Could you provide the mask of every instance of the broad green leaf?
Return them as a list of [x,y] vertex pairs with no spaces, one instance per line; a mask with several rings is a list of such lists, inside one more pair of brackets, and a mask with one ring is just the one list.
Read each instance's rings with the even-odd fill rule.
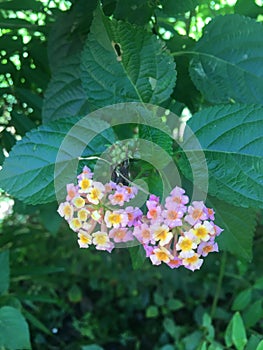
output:
[[57,19],[50,32],[48,43],[48,58],[52,72],[56,73],[57,69],[63,66],[63,63],[66,58],[81,51],[90,27],[93,17],[93,12],[97,6],[98,0],[79,0],[71,6],[70,10],[62,13]]
[[234,344],[235,345],[237,350],[243,350],[247,342],[247,339],[245,327],[241,316],[240,316],[239,312],[236,312],[233,317],[232,335],[232,339]]
[[157,104],[169,98],[176,81],[176,76],[175,65],[172,58],[164,49],[163,45],[160,40],[154,37],[143,29],[121,21],[111,20],[107,18],[97,9],[92,25],[90,33],[86,42],[82,56],[82,84],[93,109],[122,102],[136,101]]
[[31,349],[29,332],[28,325],[21,313],[16,309],[12,307],[8,306],[3,306],[5,307],[0,308],[0,347],[6,348],[10,350],[24,349],[23,350]]
[[240,311],[246,308],[249,303],[251,302],[252,296],[252,292],[251,288],[244,290],[238,294],[235,298],[232,306],[232,310],[236,311]]
[[9,123],[11,125],[15,127],[16,131],[19,135],[24,136],[25,133],[32,129],[36,127],[35,123],[33,121],[23,114],[19,113],[13,110],[11,114],[12,118]]
[[256,222],[256,211],[252,209],[246,209],[229,205],[230,204],[218,200],[214,198],[209,197],[209,205],[214,208],[216,215],[216,223],[224,230],[217,240],[221,249],[228,251],[242,259],[246,260],[251,261],[252,257],[252,250],[253,238]]
[[87,98],[81,84],[79,63],[80,65],[80,58],[78,54],[70,57],[64,61],[60,69],[55,72],[50,82],[46,91],[42,113],[43,122],[46,123],[57,119],[75,116],[79,114],[86,115],[89,111],[89,107]]
[[0,294],[1,294],[5,292],[9,289],[9,280],[10,276],[9,261],[9,250],[6,250],[1,252],[0,253]]
[[205,29],[203,36],[196,45],[194,55],[190,65],[190,74],[192,79],[196,86],[203,94],[208,101],[215,103],[234,101],[242,103],[255,103],[262,104],[263,98],[263,28],[261,24],[250,18],[237,15],[226,15],[217,17],[210,22]]
[[[112,129],[109,129],[109,124],[105,122],[91,117],[87,117],[79,120],[75,118],[62,119],[59,124],[55,122],[41,126],[37,129],[31,131],[20,141],[14,146],[9,156],[5,161],[2,169],[0,173],[0,187],[13,196],[28,204],[38,204],[50,202],[56,200],[56,194],[62,191],[62,198],[65,198],[65,187],[67,183],[72,183],[76,177],[78,159],[84,151],[86,156],[101,154],[105,149],[107,144],[112,144],[115,140]],[[55,194],[54,182],[55,170],[55,164],[58,168],[56,182],[62,176],[64,180],[59,185],[56,189],[57,193]],[[61,156],[57,159],[58,154]]]
[[[200,151],[195,149],[192,145],[197,137],[205,155],[209,173],[209,193],[234,205],[242,207],[258,207],[263,208],[263,149],[262,145],[263,139],[263,107],[252,105],[221,105],[205,109],[195,115],[190,119],[188,125],[195,135],[190,135],[189,130],[186,131],[182,145],[183,150],[188,153],[191,167],[198,166]],[[186,166],[185,158],[183,156],[179,164],[186,177],[190,178],[189,166]],[[201,168],[200,170],[200,178],[203,176]]]

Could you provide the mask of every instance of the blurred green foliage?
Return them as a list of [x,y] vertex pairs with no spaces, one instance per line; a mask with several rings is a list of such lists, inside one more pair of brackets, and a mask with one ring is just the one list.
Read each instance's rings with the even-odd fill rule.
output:
[[[158,350],[218,350],[222,349],[253,350],[262,350],[263,324],[262,230],[263,226],[262,212],[257,211],[257,228],[254,235],[253,260],[248,262],[226,252],[208,257],[202,269],[194,273],[181,270],[170,270],[165,266],[154,267],[146,260],[140,269],[136,269],[136,255],[132,262],[127,250],[120,249],[110,254],[78,249],[74,235],[56,213],[56,202],[46,205],[30,206],[15,200],[13,212],[0,222],[0,348],[4,349],[93,350],[145,349]],[[89,30],[96,1],[62,1],[12,0],[0,2],[0,111],[0,165],[13,146],[25,133],[42,123],[43,98],[52,75],[57,72],[60,61],[70,53],[80,53]],[[166,41],[167,47],[173,52],[193,49],[195,43],[201,36],[204,25],[214,16],[236,13],[259,19],[263,9],[253,1],[239,0],[231,5],[227,1],[189,0],[183,2],[168,0],[129,1],[113,0],[102,0],[105,15],[143,26]],[[176,61],[178,74],[177,81],[172,97],[194,112],[209,104],[195,87],[188,73],[189,60],[187,56],[177,56]],[[86,111],[87,106],[78,105],[79,110]],[[150,181],[157,182],[153,174]]]

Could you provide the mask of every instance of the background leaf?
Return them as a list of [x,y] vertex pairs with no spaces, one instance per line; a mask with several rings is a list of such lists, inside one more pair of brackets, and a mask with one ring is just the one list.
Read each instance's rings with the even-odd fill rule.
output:
[[0,252],[0,264],[1,268],[0,277],[0,294],[4,293],[5,292],[9,289],[9,277],[10,273],[9,266],[9,250],[5,250],[5,251]]
[[5,306],[0,309],[0,346],[6,348],[10,350],[25,349],[23,350],[31,349],[28,326],[24,318],[20,312],[16,309],[9,306]]
[[216,213],[216,223],[224,229],[223,233],[219,236],[217,240],[221,249],[228,251],[242,259],[251,261],[252,257],[252,248],[253,238],[256,222],[256,211],[252,209],[246,209],[238,207],[232,206],[222,201],[209,197],[209,201],[208,203],[212,205]]
[[175,65],[172,58],[163,49],[161,42],[140,27],[136,27],[124,22],[108,19],[97,9],[91,28],[82,56],[82,83],[93,109],[120,102],[139,101],[157,104],[169,98],[175,83],[176,77]]
[[228,15],[215,17],[205,28],[203,37],[197,43],[195,49],[196,54],[193,58],[190,65],[190,75],[197,88],[201,91],[207,100],[213,103],[225,103],[232,100],[243,103],[255,103],[262,104],[263,98],[263,44],[262,40],[263,32],[263,28],[261,24],[249,18],[238,15]]

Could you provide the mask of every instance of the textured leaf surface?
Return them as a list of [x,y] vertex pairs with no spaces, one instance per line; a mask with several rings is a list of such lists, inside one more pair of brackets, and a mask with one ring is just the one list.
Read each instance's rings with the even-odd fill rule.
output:
[[[75,159],[76,161],[81,154],[80,150],[84,150],[85,156],[99,154],[105,150],[107,144],[113,143],[115,138],[112,129],[107,129],[109,127],[108,123],[89,117],[80,120],[77,124],[76,118],[62,119],[59,124],[54,122],[40,127],[26,134],[26,136],[14,146],[9,156],[4,162],[3,169],[0,173],[0,187],[8,192],[15,197],[28,204],[37,204],[44,203],[56,200],[54,188],[54,178],[55,164],[59,164],[61,173],[65,170],[70,162]],[[68,140],[66,146],[63,146],[62,158],[57,160],[58,152],[66,135]],[[74,179],[68,178],[66,183],[62,184],[60,190],[65,189],[65,185]],[[99,132],[105,129],[106,129],[100,136]],[[87,141],[95,137],[90,143]],[[77,167],[77,162],[76,165],[75,172]]]
[[26,349],[31,349],[29,333],[28,325],[25,320],[21,313],[16,309],[9,306],[5,306],[0,309],[0,344],[1,348],[5,348],[11,350],[23,349],[28,350]]
[[96,11],[89,35],[82,56],[82,83],[93,109],[121,102],[137,101],[157,104],[169,98],[175,83],[176,77],[175,65],[171,56],[163,50],[162,43],[140,27],[133,26],[131,24],[105,18],[100,11]]
[[228,15],[217,17],[206,26],[203,36],[196,45],[195,50],[198,54],[194,55],[190,67],[190,74],[193,81],[197,87],[204,95],[206,99],[214,103],[227,102],[231,100],[244,103],[255,103],[262,104],[263,98],[263,29],[262,24],[252,19],[238,15]]
[[87,97],[81,85],[79,63],[80,65],[80,56],[72,56],[65,60],[65,61],[61,68],[54,74],[45,93],[45,96],[42,114],[42,118],[45,123],[62,118],[74,116],[81,114],[86,115],[89,111]]
[[92,21],[94,11],[98,2],[97,0],[80,0],[71,5],[70,11],[62,12],[52,27],[48,42],[48,57],[51,69],[54,72],[63,65],[62,62],[70,55],[78,53],[82,50],[86,35],[87,35]]
[[[194,115],[189,121],[188,125],[192,130],[195,136],[185,134],[184,139],[183,148],[192,154],[192,167],[198,160],[198,155],[200,151],[192,149],[192,144],[195,137],[198,139],[205,155],[209,172],[209,193],[232,204],[243,207],[258,207],[263,208],[263,119],[263,107],[253,105],[249,106],[235,105],[227,105],[208,108]],[[189,178],[189,167],[185,166],[185,159],[182,157],[180,164],[185,176]]]
[[216,223],[224,230],[217,240],[218,240],[220,248],[229,252],[239,257],[246,260],[251,261],[252,257],[252,251],[253,237],[255,229],[256,221],[256,211],[253,209],[247,209],[233,206],[222,201],[209,197],[209,203],[214,209],[216,213]]

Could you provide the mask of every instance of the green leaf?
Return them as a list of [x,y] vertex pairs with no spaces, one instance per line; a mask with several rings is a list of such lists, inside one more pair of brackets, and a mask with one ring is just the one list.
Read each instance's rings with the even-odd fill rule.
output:
[[51,203],[48,205],[46,204],[40,207],[39,216],[40,220],[45,228],[51,233],[55,235],[58,231],[62,222],[63,221],[61,217],[57,212],[57,202],[53,202],[55,203]]
[[238,15],[226,15],[217,17],[210,22],[205,29],[203,37],[197,43],[195,49],[195,54],[190,65],[190,75],[197,88],[201,91],[207,100],[213,103],[225,103],[233,100],[237,102],[262,104],[263,98],[263,44],[262,40],[263,32],[263,28],[261,24],[252,19]]
[[151,305],[147,307],[146,312],[146,318],[154,318],[158,316],[159,315],[159,311],[158,307],[154,305]]
[[[263,150],[262,146],[263,138],[263,118],[262,120],[263,107],[252,105],[221,105],[205,109],[195,115],[190,119],[188,124],[193,134],[187,128],[182,145],[183,150],[188,153],[191,167],[197,167],[200,162],[200,150],[195,150],[193,146],[196,137],[200,143],[206,158],[209,174],[209,193],[234,205],[245,207],[258,207],[263,208]],[[189,165],[187,168],[184,156],[179,163],[185,176],[189,178]],[[200,178],[204,175],[200,164]]]
[[263,315],[263,310],[262,305],[263,299],[255,301],[253,304],[252,304],[244,311],[243,316],[246,327],[253,327],[258,322],[262,319]]
[[93,18],[93,13],[99,1],[95,0],[88,1],[84,0],[79,0],[71,6],[70,10],[62,13],[57,19],[50,32],[48,43],[48,58],[52,72],[56,72],[60,67],[63,67],[63,63],[65,59],[80,52],[82,49]]
[[184,304],[181,300],[172,298],[173,299],[169,299],[167,305],[168,309],[174,311],[181,309],[184,305]]
[[9,306],[5,306],[0,309],[0,346],[12,350],[22,349],[24,350],[31,349],[29,333],[28,325],[21,313],[16,309]]
[[16,131],[19,135],[24,136],[25,133],[32,129],[36,127],[35,123],[30,119],[26,116],[23,114],[15,112],[17,111],[12,111],[11,115],[12,117],[12,118],[9,124],[14,126],[16,130]]
[[[0,173],[0,187],[13,196],[28,204],[38,204],[50,202],[56,200],[56,195],[61,199],[65,198],[66,190],[66,184],[71,183],[75,180],[78,161],[78,157],[85,151],[85,156],[101,154],[105,149],[107,144],[112,144],[115,140],[114,134],[108,123],[89,116],[78,121],[76,118],[62,119],[59,124],[55,122],[42,126],[26,134],[26,136],[14,146],[9,156],[4,162],[3,169]],[[58,167],[56,180],[56,194],[54,187],[55,165]],[[62,177],[64,179],[60,182],[61,173],[66,175]],[[60,156],[57,160],[58,153]],[[61,198],[59,194],[61,191]],[[67,136],[66,140],[63,139]]]
[[[257,347],[259,344],[260,346],[260,340],[259,336],[257,336],[253,334],[252,334],[249,339],[247,344],[245,350],[259,350]],[[263,350],[263,340],[262,343],[262,348],[260,350]]]
[[40,111],[41,111],[43,103],[43,101],[41,97],[37,94],[28,89],[15,87],[15,91],[16,97],[18,97],[20,100],[21,101],[25,102],[31,107]]
[[263,340],[261,340],[261,341],[258,345],[256,349],[257,350],[263,350]]
[[133,268],[135,270],[141,269],[146,259],[146,254],[144,249],[140,244],[139,246],[131,247],[129,249],[130,256]]
[[232,306],[232,310],[237,311],[239,311],[244,310],[251,301],[252,297],[252,292],[251,288],[244,290],[239,293],[235,298]]
[[176,338],[177,328],[173,319],[169,318],[165,318],[163,322],[163,326],[165,330],[171,337],[175,339]]
[[222,201],[209,197],[209,204],[214,208],[216,215],[216,223],[225,230],[223,232],[217,239],[217,240],[221,249],[228,251],[242,259],[246,260],[251,261],[252,257],[252,250],[253,238],[256,222],[256,211],[252,209],[246,209],[232,206]]
[[82,345],[81,350],[103,350],[103,348],[98,345],[94,344],[90,345],[83,346]]
[[237,350],[243,350],[247,342],[246,332],[242,318],[239,313],[240,312],[236,312],[233,317],[232,337],[234,345],[236,346]]
[[9,287],[10,272],[9,265],[9,250],[5,250],[5,251],[0,252],[0,264],[1,268],[0,273],[0,294],[4,293],[4,292],[8,291]]
[[228,324],[228,325],[225,332],[224,337],[225,343],[227,347],[231,347],[233,343],[232,335],[233,329],[233,317]]
[[82,83],[93,109],[122,102],[136,101],[157,104],[169,98],[176,81],[176,76],[175,65],[171,56],[165,51],[161,42],[141,28],[119,21],[107,19],[98,9],[95,14],[90,33],[82,55]]
[[261,278],[257,278],[253,287],[254,289],[263,290],[263,277],[259,277]]
[[89,104],[85,93],[81,85],[80,74],[80,58],[78,54],[65,59],[61,68],[56,71],[51,80],[45,93],[45,97],[43,106],[42,117],[44,123],[62,118],[74,116],[79,114],[86,115],[89,111]]

